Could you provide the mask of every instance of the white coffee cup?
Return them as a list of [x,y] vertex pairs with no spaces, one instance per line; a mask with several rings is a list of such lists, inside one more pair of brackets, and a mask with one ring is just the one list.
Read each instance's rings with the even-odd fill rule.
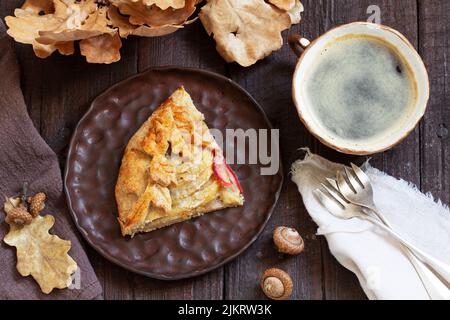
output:
[[[336,150],[346,154],[365,155],[377,153],[391,148],[402,141],[416,126],[425,113],[429,96],[429,79],[424,63],[410,42],[399,32],[386,26],[364,22],[356,22],[337,27],[327,32],[311,42],[303,37],[296,35],[289,37],[289,43],[292,49],[299,57],[293,78],[293,99],[300,118],[309,131],[323,143]],[[352,35],[361,36],[376,37],[395,49],[409,65],[417,86],[416,98],[410,108],[402,124],[384,134],[382,139],[356,142],[340,138],[326,130],[312,110],[312,105],[305,95],[307,75],[312,65],[317,64],[317,58],[323,50],[337,39]]]

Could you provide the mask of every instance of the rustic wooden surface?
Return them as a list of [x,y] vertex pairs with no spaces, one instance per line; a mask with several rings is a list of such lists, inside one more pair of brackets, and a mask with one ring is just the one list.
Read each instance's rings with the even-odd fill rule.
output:
[[[78,121],[96,96],[113,84],[152,66],[172,65],[202,68],[226,75],[246,88],[262,106],[275,127],[281,129],[281,144],[283,165],[286,169],[286,181],[275,213],[261,236],[247,251],[234,261],[215,271],[197,278],[173,282],[156,281],[126,271],[108,262],[93,250],[87,247],[91,261],[103,286],[105,299],[256,299],[264,298],[257,285],[259,276],[265,268],[276,266],[283,268],[295,278],[294,299],[361,299],[366,298],[354,275],[339,265],[330,253],[324,238],[315,236],[316,226],[309,217],[294,184],[290,180],[288,169],[293,161],[301,156],[298,148],[308,146],[314,151],[331,159],[343,162],[354,161],[360,162],[366,159],[344,156],[326,148],[311,136],[299,121],[291,99],[291,77],[297,60],[286,44],[277,53],[249,68],[243,68],[234,64],[226,64],[216,52],[213,40],[209,38],[200,23],[196,22],[183,30],[163,38],[145,39],[131,38],[125,41],[120,62],[109,66],[86,64],[81,56],[62,57],[56,54],[45,60],[37,59],[29,46],[17,45],[17,52],[22,72],[22,87],[30,115],[44,138],[59,156],[63,167],[69,138]],[[397,29],[407,36],[425,60],[430,75],[431,97],[427,113],[420,125],[405,141],[392,150],[372,157],[372,164],[388,173],[415,183],[425,192],[429,191],[446,203],[450,203],[450,45],[448,37],[450,33],[450,0],[304,0],[305,12],[302,23],[285,32],[284,39],[290,34],[299,33],[313,39],[335,25],[368,19],[367,9],[371,4],[380,6],[382,23]],[[276,225],[295,226],[306,238],[306,251],[298,257],[282,258],[276,254],[271,242],[271,232]],[[12,14],[14,8],[24,0],[0,1],[0,17]]]

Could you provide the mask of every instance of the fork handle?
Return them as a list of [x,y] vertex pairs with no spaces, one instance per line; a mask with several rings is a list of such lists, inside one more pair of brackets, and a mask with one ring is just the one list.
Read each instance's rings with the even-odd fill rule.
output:
[[369,216],[367,218],[372,222],[393,236],[405,246],[414,253],[414,255],[422,261],[426,263],[432,270],[440,276],[447,287],[450,287],[450,266],[435,258],[425,253],[421,250],[406,240],[391,228],[385,225],[379,221]]
[[413,252],[407,247],[403,245],[403,250],[408,257],[414,267],[420,278],[431,300],[450,300],[450,291],[447,287],[423,262],[419,260]]

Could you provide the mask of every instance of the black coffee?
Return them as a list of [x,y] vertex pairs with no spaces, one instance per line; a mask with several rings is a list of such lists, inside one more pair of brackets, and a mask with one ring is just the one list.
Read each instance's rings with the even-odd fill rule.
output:
[[413,106],[417,95],[417,85],[410,67],[395,49],[381,39],[361,35],[351,35],[336,40],[321,52],[321,56],[316,58],[317,63],[311,67],[306,83],[307,98],[315,115],[320,121],[323,127],[333,135],[356,143],[373,139],[379,139],[401,125],[405,120]]

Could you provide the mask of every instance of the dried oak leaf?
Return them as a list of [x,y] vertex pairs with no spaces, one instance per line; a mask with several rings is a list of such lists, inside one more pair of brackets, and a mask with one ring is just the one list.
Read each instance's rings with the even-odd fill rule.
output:
[[[105,24],[106,18],[106,10],[97,10],[97,6],[93,0],[83,0],[79,2],[75,0],[53,0],[51,10],[48,6],[42,10],[48,14],[40,15],[42,6],[46,5],[43,0],[28,0],[22,9],[16,9],[14,13],[14,17],[9,16],[4,19],[9,28],[7,33],[18,42],[32,45],[36,56],[43,58],[50,56],[53,52],[57,50],[61,53],[66,55],[74,53],[72,40],[94,36],[100,34],[104,31],[113,33],[116,30],[110,28]],[[94,30],[86,30],[91,27]]]
[[177,25],[171,25],[156,27],[150,27],[145,25],[139,26],[130,24],[128,16],[121,15],[117,7],[111,6],[108,11],[108,17],[113,27],[118,28],[119,34],[121,38],[126,38],[131,35],[137,36],[148,37],[154,37],[163,36],[174,32],[184,27]]
[[4,211],[6,215],[10,213],[13,209],[19,206],[22,202],[21,197],[9,197],[11,198],[6,198],[4,204]]
[[203,7],[199,15],[204,26],[209,35],[213,35],[217,46],[217,50],[227,62],[236,62],[245,67],[253,64],[262,59],[281,47],[283,43],[281,32],[290,27],[294,19],[291,14],[261,0],[208,0],[207,4]]
[[[55,10],[54,0],[26,0],[22,6],[21,9],[38,16],[41,16],[47,14],[54,14]],[[70,55],[74,53],[74,46],[73,42],[59,42],[54,45],[54,47],[48,46],[51,50],[46,50],[46,52],[57,50],[64,55]],[[37,45],[40,46],[42,45]]]
[[152,27],[173,26],[180,26],[186,23],[189,17],[195,12],[196,8],[197,0],[186,0],[184,8],[174,9],[171,8],[164,10],[156,6],[148,6],[144,4],[142,0],[135,2],[132,0],[111,0],[111,3],[115,6],[119,8],[120,13],[129,16],[129,21],[131,24],[140,26],[145,25]]
[[[179,9],[184,7],[185,5],[185,0],[143,0],[143,3],[148,6],[155,5],[163,10],[165,10],[169,8],[170,7],[174,9]],[[133,2],[137,2],[141,0],[132,0]]]
[[179,9],[184,7],[185,5],[185,1],[187,0],[129,0],[128,2],[136,3],[141,1],[144,5],[149,6],[155,5],[161,9],[164,10],[168,9],[169,7],[175,9]]
[[104,34],[94,37],[86,39],[80,41],[80,51],[82,55],[86,57],[87,62],[92,63],[97,63],[110,64],[119,61],[121,57],[120,53],[120,49],[122,45],[121,39],[117,33],[113,34],[115,35]]
[[15,17],[9,16],[5,17],[5,21],[9,29],[6,32],[18,42],[26,44],[31,44],[36,55],[41,58],[45,58],[51,55],[51,54],[58,49],[52,44],[42,44],[36,41],[36,38],[39,37],[39,30],[51,30],[58,27],[61,22],[53,16],[55,14],[41,15],[22,9],[16,9],[14,12]]
[[63,289],[69,286],[72,280],[72,275],[77,269],[77,263],[67,254],[71,247],[71,241],[63,240],[56,236],[48,233],[54,224],[55,218],[50,215],[35,217],[31,224],[21,227],[11,224],[9,232],[4,238],[4,242],[9,245],[17,248],[17,268],[20,274],[25,277],[31,275],[38,283],[43,293],[49,294],[55,288]]
[[58,27],[51,30],[47,30],[39,31],[39,37],[35,40],[42,44],[52,44],[57,42],[81,40],[104,34],[108,34],[112,35],[118,31],[108,26],[110,23],[107,17],[107,7],[98,8],[96,4],[88,1],[76,2],[76,0],[55,0],[55,15],[63,20],[63,21]]
[[289,10],[287,12],[289,15],[291,19],[291,23],[294,24],[300,23],[301,19],[301,13],[304,12],[304,8],[302,4],[299,0],[295,0],[295,5]]
[[53,0],[26,0],[23,4],[21,8],[31,13],[33,13],[39,15],[45,14],[49,14],[54,12],[54,4]]
[[285,11],[289,11],[289,10],[293,9],[296,4],[296,0],[268,0],[268,2]]
[[74,54],[75,50],[73,41],[69,41],[71,42],[59,42],[55,44],[55,46],[60,54],[65,55],[70,55]]

